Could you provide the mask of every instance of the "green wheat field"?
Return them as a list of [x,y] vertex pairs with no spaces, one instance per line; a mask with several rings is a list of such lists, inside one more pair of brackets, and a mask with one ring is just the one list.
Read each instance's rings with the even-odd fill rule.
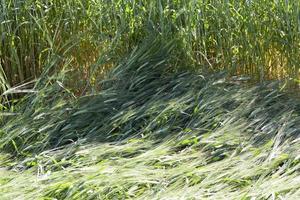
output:
[[116,200],[120,199],[167,200],[295,200],[300,199],[300,19],[300,1],[295,0],[93,0],[0,0],[0,200]]

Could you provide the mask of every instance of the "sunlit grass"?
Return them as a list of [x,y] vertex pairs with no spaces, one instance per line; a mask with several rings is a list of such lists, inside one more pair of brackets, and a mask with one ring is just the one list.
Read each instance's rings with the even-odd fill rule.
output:
[[17,110],[21,113],[16,118],[6,118],[6,123],[1,127],[0,144],[2,154],[1,158],[0,195],[5,199],[14,199],[20,197],[27,199],[247,199],[255,198],[260,199],[298,199],[300,186],[299,173],[299,103],[280,92],[276,83],[257,86],[244,86],[232,81],[226,81],[225,74],[174,73],[169,71],[173,63],[170,56],[174,47],[172,43],[165,44],[160,38],[150,39],[134,51],[112,70],[103,81],[96,83],[101,85],[102,91],[75,98],[64,86],[63,76],[52,77],[38,88],[38,92],[27,96]]

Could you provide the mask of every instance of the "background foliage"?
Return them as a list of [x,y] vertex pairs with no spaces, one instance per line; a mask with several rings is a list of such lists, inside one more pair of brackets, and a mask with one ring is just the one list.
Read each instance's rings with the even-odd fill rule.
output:
[[[235,74],[247,74],[261,80],[283,78],[298,78],[299,68],[299,24],[300,14],[298,1],[256,1],[229,1],[185,0],[167,1],[157,0],[153,1],[137,0],[128,1],[120,0],[90,0],[86,1],[76,0],[63,1],[59,0],[55,1],[45,0],[41,1],[3,0],[1,4],[0,24],[1,36],[0,50],[1,68],[1,81],[3,89],[37,78],[53,58],[59,59],[53,70],[59,70],[64,64],[68,63],[75,77],[85,77],[72,87],[78,89],[85,86],[85,80],[90,80],[96,75],[102,74],[119,58],[127,54],[148,35],[155,32],[165,36],[166,40],[176,38],[176,55],[173,62],[180,62],[179,66],[194,69],[203,68],[200,70],[219,70],[226,69]],[[99,66],[99,56],[103,56],[110,52],[108,64]]]

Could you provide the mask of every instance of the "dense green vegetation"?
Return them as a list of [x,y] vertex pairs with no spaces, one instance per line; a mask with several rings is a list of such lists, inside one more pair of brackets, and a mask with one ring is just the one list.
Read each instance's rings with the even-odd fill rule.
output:
[[[291,92],[291,88],[285,89],[288,82],[295,87],[299,77],[300,11],[299,1],[253,1],[163,0],[148,1],[144,0],[71,0],[65,1],[37,0],[2,0],[0,7],[0,28],[1,32],[0,53],[1,112],[0,119],[0,199],[180,199],[300,199],[300,145],[299,141],[300,123],[300,102]],[[244,83],[245,76],[249,76],[251,80]]]
[[175,39],[177,56],[173,56],[174,62],[178,62],[178,67],[184,65],[188,68],[199,68],[199,65],[211,70],[227,69],[234,73],[249,74],[262,80],[271,78],[298,77],[300,35],[299,34],[299,1],[265,1],[252,0],[230,1],[183,0],[169,1],[157,0],[153,1],[137,0],[91,0],[87,1],[77,0],[36,1],[32,0],[25,1],[19,0],[2,0],[1,5],[0,23],[1,37],[0,55],[1,61],[1,82],[9,86],[14,85],[39,76],[45,68],[52,66],[53,70],[58,70],[65,65],[70,65],[78,76],[85,75],[87,81],[95,76],[95,71],[103,71],[105,67],[97,62],[101,56],[109,54],[109,62],[106,67],[110,66],[128,53],[149,34],[158,33],[168,39]]

